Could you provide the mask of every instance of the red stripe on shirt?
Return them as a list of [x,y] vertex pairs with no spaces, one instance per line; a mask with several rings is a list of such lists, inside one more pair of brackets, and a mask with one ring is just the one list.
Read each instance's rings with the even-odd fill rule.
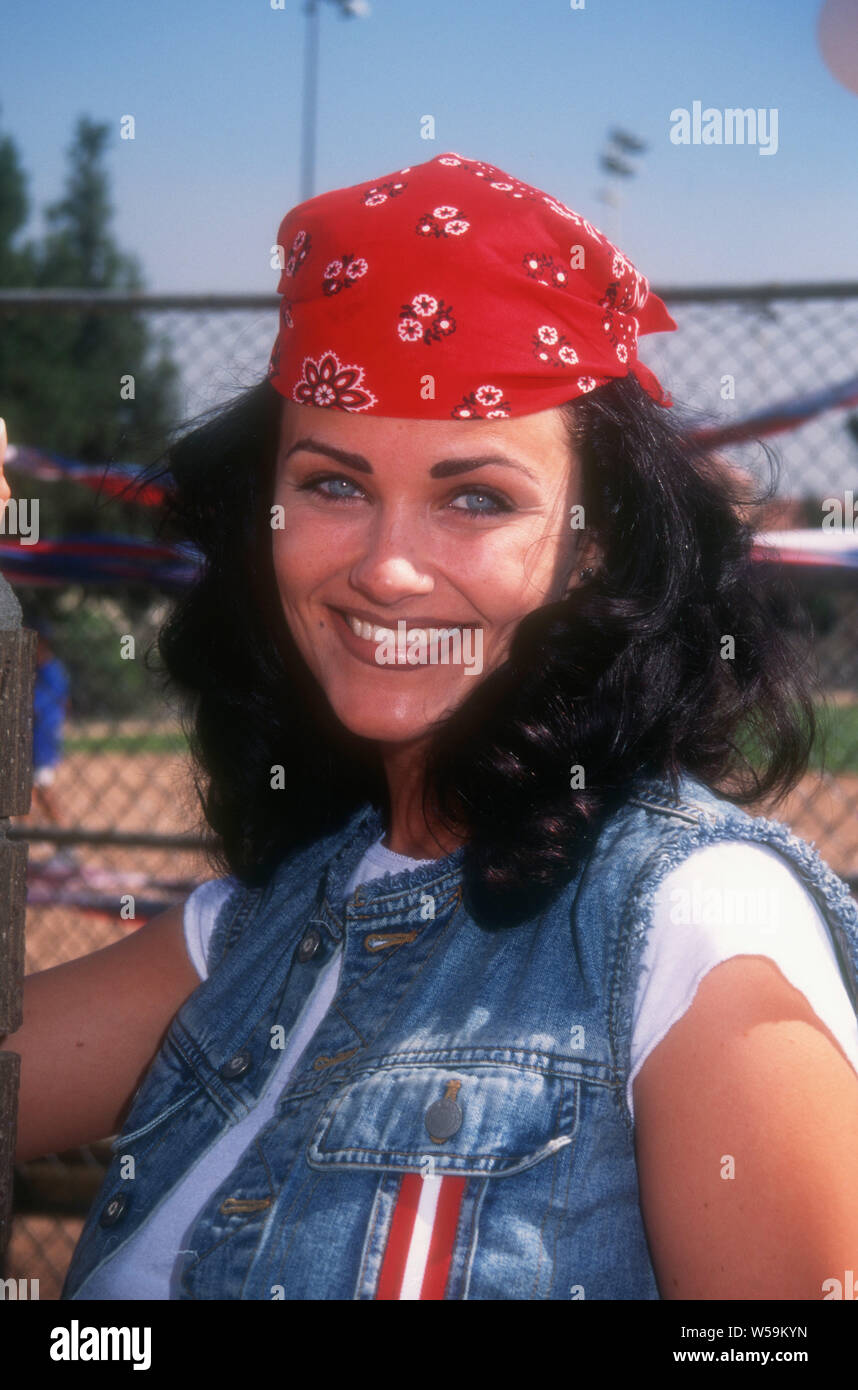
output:
[[460,1206],[466,1179],[462,1177],[444,1177],[439,1195],[426,1267],[420,1294],[421,1300],[443,1300],[456,1236]]
[[398,1300],[400,1292],[417,1211],[423,1179],[421,1174],[410,1173],[403,1175],[392,1218],[390,1231],[375,1296],[376,1300]]

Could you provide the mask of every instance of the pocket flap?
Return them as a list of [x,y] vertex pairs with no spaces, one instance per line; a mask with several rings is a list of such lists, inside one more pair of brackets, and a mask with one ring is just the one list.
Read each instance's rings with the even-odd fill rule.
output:
[[385,1065],[344,1085],[323,1111],[307,1150],[307,1162],[314,1168],[338,1167],[504,1176],[531,1166],[574,1140],[577,1118],[578,1081],[532,1069],[499,1064],[459,1065],[454,1061],[447,1065]]

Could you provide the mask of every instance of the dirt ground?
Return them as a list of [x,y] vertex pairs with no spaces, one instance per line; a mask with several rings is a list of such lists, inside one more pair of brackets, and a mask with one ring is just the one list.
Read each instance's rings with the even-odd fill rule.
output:
[[[169,885],[200,882],[217,874],[201,852],[93,844],[72,847],[83,872],[56,875],[57,891],[115,899],[115,911],[79,911],[70,905],[54,906],[39,902],[28,905],[27,936],[27,971],[42,969],[89,952],[118,939],[142,923],[119,917],[119,899],[123,893],[180,899],[191,890]],[[99,753],[72,753],[59,765],[51,793],[63,828],[192,835],[199,834],[197,803],[186,757],[170,753]],[[33,840],[28,848],[31,877],[38,877],[41,891],[46,890],[46,875],[37,872],[54,855],[57,845]],[[50,825],[34,801],[28,819],[16,818],[14,825],[40,827]]]
[[[119,899],[122,893],[171,892],[155,885],[167,883],[200,882],[217,874],[200,852],[83,845],[73,847],[83,873],[54,878],[57,893],[86,892],[112,903],[111,910],[83,911],[62,903],[28,902],[26,929],[26,972],[45,969],[94,951],[124,937],[141,923],[119,917]],[[185,834],[198,834],[196,799],[185,756],[157,753],[70,753],[59,766],[51,792],[63,827]],[[71,1255],[83,1225],[82,1218],[44,1214],[15,1216],[6,1261],[5,1277],[38,1278],[41,1300],[58,1299]],[[54,854],[57,845],[32,840],[29,847],[30,879],[49,889],[51,880],[37,870]],[[50,824],[34,803],[29,818],[15,817],[15,826]],[[171,890],[175,901],[187,896],[186,890]],[[59,1173],[62,1167],[58,1159],[48,1159]]]
[[798,836],[812,844],[830,867],[843,878],[858,879],[858,774],[845,774],[835,777],[825,774],[805,778],[782,804],[772,810],[754,808],[754,814],[766,814],[789,825]]

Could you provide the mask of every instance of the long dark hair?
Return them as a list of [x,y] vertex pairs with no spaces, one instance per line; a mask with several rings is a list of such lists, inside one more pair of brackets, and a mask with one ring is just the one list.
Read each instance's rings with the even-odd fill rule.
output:
[[[602,555],[592,575],[561,600],[539,608],[521,620],[504,665],[486,675],[434,733],[424,794],[448,825],[467,828],[465,887],[472,910],[487,923],[517,921],[569,879],[604,818],[639,774],[693,775],[741,804],[787,794],[806,768],[815,732],[811,672],[794,644],[798,603],[751,556],[751,504],[772,496],[776,479],[752,497],[744,478],[689,440],[687,420],[654,404],[632,375],[563,406],[570,444],[580,452],[587,535],[596,538]],[[282,855],[334,829],[368,799],[385,809],[387,792],[376,751],[341,726],[289,634],[274,580],[270,516],[282,399],[265,379],[186,431],[168,448],[159,476],[171,475],[161,532],[193,542],[205,558],[198,582],[177,601],[157,640],[166,680],[186,701],[186,723],[203,815],[212,833],[211,863],[249,884],[263,882]]]

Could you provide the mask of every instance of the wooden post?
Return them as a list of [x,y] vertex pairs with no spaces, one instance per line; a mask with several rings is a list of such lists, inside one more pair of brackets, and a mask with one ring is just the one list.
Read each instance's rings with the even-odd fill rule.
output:
[[[32,789],[32,742],[33,690],[37,641],[37,632],[21,627],[21,611],[16,596],[0,575],[0,1040],[21,1026],[21,989],[24,971],[24,935],[28,847],[27,841],[7,839],[8,817],[29,813]],[[0,1050],[0,1269],[2,1273],[9,1231],[16,1132],[16,1114],[20,1059],[16,1053]]]

